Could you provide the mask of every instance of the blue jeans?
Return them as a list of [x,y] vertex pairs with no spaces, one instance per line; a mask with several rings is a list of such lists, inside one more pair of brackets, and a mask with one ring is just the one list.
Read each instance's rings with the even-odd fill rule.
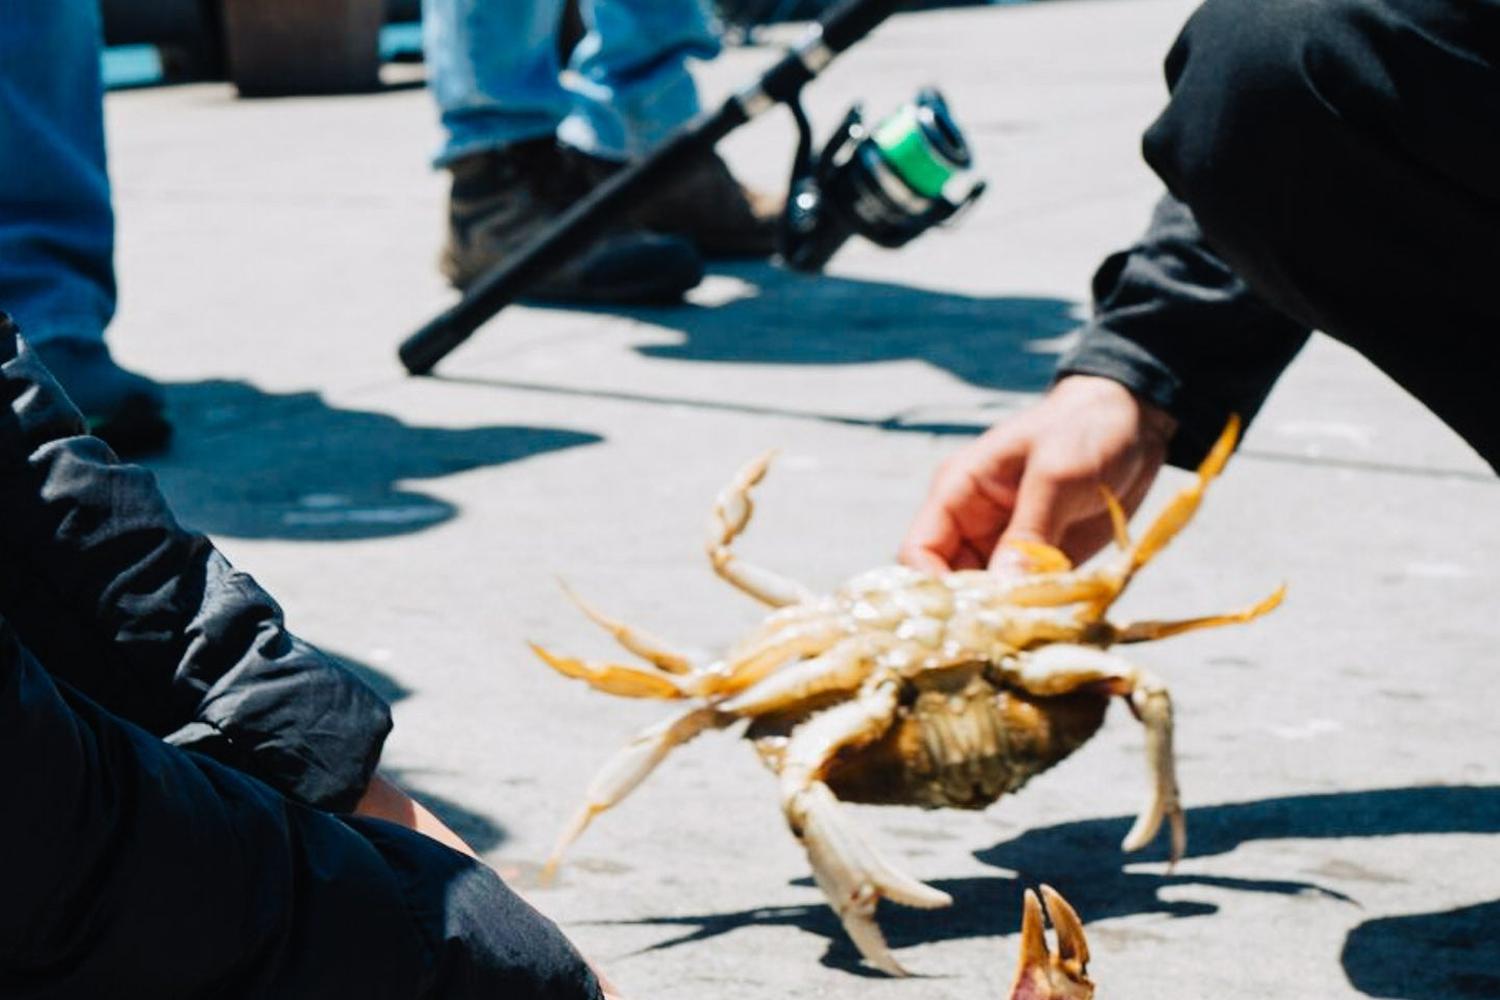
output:
[[558,32],[564,0],[423,0],[424,44],[430,82],[448,135],[435,161],[441,167],[460,157],[555,133],[561,141],[586,153],[615,160],[638,156],[699,111],[696,89],[685,64],[688,57],[713,58],[720,49],[700,0],[581,0],[581,11],[587,30],[564,71],[558,56]]
[[100,339],[114,312],[116,295],[113,262],[114,224],[105,158],[100,62],[102,45],[99,0],[0,0],[0,310],[13,314],[33,343],[60,337]]

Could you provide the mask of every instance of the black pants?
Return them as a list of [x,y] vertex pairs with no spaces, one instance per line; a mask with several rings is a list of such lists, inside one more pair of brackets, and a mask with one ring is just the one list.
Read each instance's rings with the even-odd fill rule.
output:
[[362,1000],[591,1000],[599,995],[594,977],[555,926],[534,912],[485,867],[416,833],[380,821],[342,818],[293,802],[237,770],[169,745],[53,681],[0,619],[0,876],[0,996],[30,1000],[92,1000],[109,997],[281,999],[350,997]]
[[1500,465],[1500,129],[1500,0],[1208,0],[1191,19],[1166,62],[1171,103],[1145,137],[1145,155],[1177,198],[1191,208],[1208,246],[1275,309],[1306,326],[1319,328],[1359,350],[1437,413],[1496,467]]

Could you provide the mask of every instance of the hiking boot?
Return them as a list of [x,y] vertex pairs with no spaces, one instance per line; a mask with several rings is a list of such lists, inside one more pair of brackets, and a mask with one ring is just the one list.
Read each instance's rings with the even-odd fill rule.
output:
[[121,456],[139,456],[162,449],[170,438],[171,426],[165,415],[165,398],[161,387],[154,381],[120,367],[113,359],[103,341],[81,338],[52,338],[33,345],[33,349],[87,421],[91,433],[105,441]]
[[[777,251],[778,232],[786,199],[741,186],[722,159],[711,149],[630,214],[630,222],[650,230],[689,239],[703,256],[710,259],[765,258]],[[623,166],[617,162],[569,151],[566,155],[584,160],[589,178],[596,184]]]
[[[463,289],[537,236],[593,186],[572,158],[562,154],[550,137],[464,157],[449,166],[453,178],[449,214],[449,237],[440,262],[441,271],[455,287]],[[677,301],[703,278],[703,262],[691,244],[682,239],[622,226],[611,230],[527,290],[523,298],[564,303],[656,303]]]

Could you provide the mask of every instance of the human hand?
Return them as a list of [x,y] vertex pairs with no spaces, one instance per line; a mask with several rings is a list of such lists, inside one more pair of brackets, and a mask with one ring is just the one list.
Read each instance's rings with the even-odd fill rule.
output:
[[1076,564],[1091,556],[1113,537],[1112,525],[1101,485],[1113,492],[1128,514],[1141,503],[1163,461],[1177,421],[1164,411],[1139,399],[1119,383],[1098,376],[1073,375],[1062,378],[1035,407],[997,425],[941,464],[899,551],[903,563],[931,572],[1003,566],[1025,557],[1005,544],[1014,541],[1042,542],[1060,548]]

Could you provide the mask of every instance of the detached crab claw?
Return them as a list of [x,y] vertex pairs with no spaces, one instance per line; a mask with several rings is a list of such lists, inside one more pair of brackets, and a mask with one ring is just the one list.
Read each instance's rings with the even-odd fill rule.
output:
[[[1049,886],[1042,884],[1041,899],[1030,888],[1025,891],[1020,955],[1010,1000],[1092,1000],[1095,986],[1085,972],[1090,955],[1081,920],[1067,901]],[[1057,937],[1057,953],[1053,954],[1048,947],[1043,924],[1044,913],[1043,900]]]

